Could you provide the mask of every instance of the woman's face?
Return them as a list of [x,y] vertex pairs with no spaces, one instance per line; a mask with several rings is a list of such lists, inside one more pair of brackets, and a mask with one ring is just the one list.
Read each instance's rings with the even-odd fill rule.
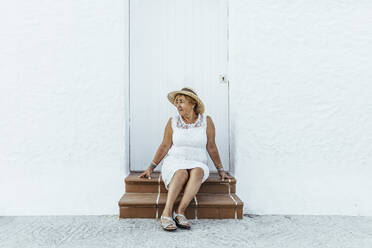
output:
[[178,95],[175,100],[175,104],[180,115],[182,116],[186,114],[186,115],[190,115],[193,111],[193,109],[195,105],[190,103],[187,98],[183,95]]

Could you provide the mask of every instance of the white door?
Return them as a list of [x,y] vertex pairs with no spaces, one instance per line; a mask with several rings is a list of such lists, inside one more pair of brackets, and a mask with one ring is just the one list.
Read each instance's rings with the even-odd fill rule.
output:
[[[228,82],[221,80],[221,75],[227,75],[228,63],[228,28],[227,24],[228,12],[227,0],[130,0],[130,100],[129,141],[130,171],[143,171],[149,166],[163,138],[165,126],[169,118],[177,113],[176,108],[167,100],[167,93],[187,86],[193,88],[205,104],[205,114],[210,115],[216,127],[216,144],[225,170],[229,171],[229,130],[228,107]],[[212,173],[217,170],[208,154],[208,165]],[[161,171],[162,160],[155,171]]]

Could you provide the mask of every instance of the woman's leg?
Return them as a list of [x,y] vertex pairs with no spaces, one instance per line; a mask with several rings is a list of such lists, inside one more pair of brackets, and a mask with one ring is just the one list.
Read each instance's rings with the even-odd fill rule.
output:
[[181,200],[177,210],[176,209],[176,213],[179,213],[185,215],[185,211],[190,202],[194,197],[197,193],[201,185],[203,176],[204,176],[204,172],[202,168],[198,167],[196,167],[191,169],[190,173],[190,177],[186,185],[183,196]]
[[172,217],[173,207],[174,203],[182,189],[189,177],[188,171],[185,169],[178,169],[174,174],[168,186],[167,200],[166,203],[164,210],[162,214],[164,216]]

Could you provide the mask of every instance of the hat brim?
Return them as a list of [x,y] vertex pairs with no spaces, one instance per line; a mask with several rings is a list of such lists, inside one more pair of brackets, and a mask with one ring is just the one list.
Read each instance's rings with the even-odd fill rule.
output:
[[168,92],[167,97],[169,101],[172,105],[176,106],[174,103],[174,99],[177,94],[181,94],[186,95],[192,97],[195,101],[196,99],[197,104],[197,108],[199,113],[203,114],[205,109],[202,100],[196,95],[190,92],[181,90],[177,90],[177,91]]

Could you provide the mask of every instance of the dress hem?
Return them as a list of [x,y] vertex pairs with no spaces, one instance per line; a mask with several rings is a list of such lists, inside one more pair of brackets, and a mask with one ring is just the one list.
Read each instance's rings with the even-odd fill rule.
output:
[[169,179],[169,182],[165,182],[168,180],[164,180],[163,175],[163,173],[161,173],[164,184],[166,189],[168,190],[168,186],[172,179],[176,171],[182,169],[190,169],[198,167],[203,169],[204,174],[202,179],[202,183],[204,183],[207,179],[209,176],[209,169],[205,164],[204,166],[206,167],[195,165],[197,166],[193,165],[195,166],[183,166],[180,168],[175,168],[168,174],[172,174],[171,175]]

